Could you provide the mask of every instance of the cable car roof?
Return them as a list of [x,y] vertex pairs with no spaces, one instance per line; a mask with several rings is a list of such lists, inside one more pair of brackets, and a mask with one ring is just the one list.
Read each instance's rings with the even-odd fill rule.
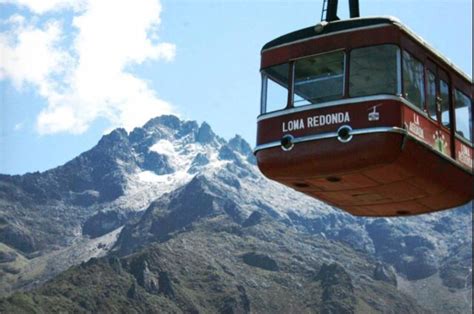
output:
[[429,44],[421,37],[407,27],[398,19],[394,17],[365,17],[363,18],[354,18],[343,20],[333,21],[325,25],[320,32],[315,32],[315,26],[309,27],[292,32],[279,37],[265,44],[262,49],[262,52],[291,44],[296,42],[300,42],[319,37],[355,29],[376,27],[380,25],[389,24],[396,26],[405,32],[429,50],[466,80],[471,83],[473,82],[471,77],[458,67]]

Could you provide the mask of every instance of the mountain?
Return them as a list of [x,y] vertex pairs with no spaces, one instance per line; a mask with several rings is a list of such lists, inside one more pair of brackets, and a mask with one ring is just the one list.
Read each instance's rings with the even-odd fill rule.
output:
[[375,311],[408,312],[471,312],[472,305],[472,203],[458,209],[420,216],[384,219],[360,218],[352,216],[266,179],[258,171],[250,146],[239,135],[228,141],[216,135],[208,124],[182,120],[173,116],[161,116],[130,132],[118,129],[103,137],[96,146],[64,165],[48,171],[17,176],[0,175],[0,292],[5,296],[12,295],[0,302],[0,311],[6,312],[36,308],[51,309],[54,302],[58,311],[109,311],[126,308],[137,311],[168,311],[265,312],[269,311],[345,313]]
[[[212,217],[192,226],[192,231],[181,232],[163,242],[155,242],[137,253],[120,258],[114,257],[95,259],[67,271],[42,287],[28,294],[16,294],[0,305],[1,312],[27,311],[31,309],[53,309],[59,312],[117,312],[124,308],[131,312],[220,312],[225,313],[268,312],[272,310],[287,313],[299,313],[321,311],[327,313],[339,313],[366,312],[371,310],[382,311],[389,308],[394,312],[422,313],[426,312],[412,298],[399,292],[394,284],[373,278],[374,263],[337,242],[333,243],[319,237],[306,235],[289,230],[286,226],[263,214],[259,223],[246,227],[239,225],[217,208]],[[338,255],[337,262],[333,261],[328,251]]]

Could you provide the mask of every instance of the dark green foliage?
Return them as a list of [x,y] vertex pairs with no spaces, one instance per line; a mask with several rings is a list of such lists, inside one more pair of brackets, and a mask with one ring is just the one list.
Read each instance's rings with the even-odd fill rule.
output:
[[280,269],[279,268],[275,260],[268,256],[263,254],[259,254],[252,252],[251,253],[247,253],[242,256],[243,261],[248,265],[271,271],[277,271]]
[[[464,312],[472,307],[465,295],[472,290],[472,242],[465,234],[471,234],[472,207],[430,216],[384,219],[356,218],[268,183],[250,163],[256,163],[250,147],[240,136],[226,142],[214,134],[208,125],[181,121],[171,115],[150,120],[143,128],[137,128],[129,135],[120,128],[103,137],[97,146],[62,166],[49,171],[18,176],[0,176],[0,242],[5,243],[0,252],[0,292],[6,295],[15,291],[31,291],[12,295],[0,301],[0,312],[147,313],[159,312],[282,313],[366,313],[375,312],[414,313],[425,312],[421,306],[440,312]],[[196,175],[193,180],[155,199],[153,190],[134,193],[135,176],[143,170],[164,174],[185,170]],[[150,148],[161,139],[196,145],[205,144],[212,154],[194,155],[194,149],[178,152],[193,162],[189,169],[177,169],[172,155],[161,154]],[[60,272],[91,257],[109,255],[74,267],[58,276]],[[220,168],[204,169],[218,155]],[[123,224],[118,241],[112,240]],[[134,194],[116,200],[125,192]],[[83,237],[76,232],[82,227]],[[138,211],[149,204],[148,210]]]
[[320,281],[323,289],[322,296],[322,307],[321,312],[325,314],[339,313],[344,314],[354,313],[355,311],[356,300],[354,292],[354,289],[350,275],[346,272],[344,268],[336,263],[324,264],[321,268],[316,278],[316,279]]
[[28,294],[18,293],[7,299],[0,301],[0,312],[7,313],[23,311],[29,313],[71,312],[84,313],[99,312],[106,313],[161,312],[157,309],[165,311],[176,311],[171,303],[162,296],[148,294],[130,273],[122,271],[118,263],[119,259],[92,259],[88,262],[73,268],[58,276],[55,280]]
[[442,280],[444,285],[452,289],[472,288],[472,242],[466,240],[465,242],[454,248],[452,254],[445,260],[443,264],[440,268],[440,276]]
[[397,286],[397,279],[395,273],[385,265],[381,263],[377,263],[375,267],[373,276],[375,280],[377,280],[387,282],[395,286]]
[[[295,313],[352,313],[367,310],[381,310],[388,306],[401,312],[424,312],[413,299],[400,293],[391,284],[370,280],[374,267],[360,254],[343,245],[313,236],[296,233],[283,224],[264,218],[259,224],[244,228],[232,221],[227,215],[211,216],[197,224],[190,231],[176,234],[163,243],[148,243],[146,249],[128,256],[94,259],[68,270],[43,286],[29,293],[19,293],[0,301],[0,313],[16,312],[37,313],[66,312],[85,313],[95,312],[108,313],[165,313],[171,312],[265,313],[272,312]],[[330,249],[338,259],[337,263],[324,263],[323,255]],[[354,284],[353,273],[364,276],[364,280]],[[240,233],[228,232],[226,225],[241,229]],[[351,274],[342,265],[351,264]]]

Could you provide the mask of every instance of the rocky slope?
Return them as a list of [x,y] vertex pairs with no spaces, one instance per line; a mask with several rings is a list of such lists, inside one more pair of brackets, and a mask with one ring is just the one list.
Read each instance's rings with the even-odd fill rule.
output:
[[[226,141],[213,133],[209,125],[163,115],[128,134],[120,128],[103,137],[95,147],[64,165],[43,173],[0,177],[0,291],[4,294],[35,287],[71,266],[95,257],[108,256],[69,270],[30,294],[18,294],[2,303],[3,308],[47,305],[54,298],[63,298],[62,309],[84,311],[99,309],[98,295],[88,296],[89,292],[105,289],[108,281],[89,283],[84,279],[95,273],[119,277],[124,286],[114,292],[113,303],[102,306],[157,306],[172,311],[201,310],[208,307],[221,312],[225,303],[233,311],[290,310],[289,305],[300,311],[363,311],[367,309],[399,312],[403,309],[464,312],[471,312],[472,303],[472,203],[458,209],[424,216],[384,219],[357,218],[267,180],[258,171],[249,145],[239,136]],[[149,289],[130,266],[138,256],[155,256],[147,261],[155,291]],[[242,281],[224,272],[210,281],[200,271],[210,266],[220,269],[214,262],[226,254],[225,268]],[[222,287],[220,294],[211,298],[198,293],[198,287],[211,295]],[[174,299],[159,289],[164,286],[173,287]],[[159,284],[161,271],[166,273],[168,284]],[[331,298],[332,294],[344,296],[341,305]],[[324,269],[338,274],[328,276],[318,275]],[[268,287],[259,287],[262,280],[271,280]],[[97,302],[90,309],[80,303]],[[67,282],[73,277],[78,279],[70,286]],[[322,288],[322,278],[331,283]],[[303,292],[290,285],[301,284]],[[260,289],[252,288],[250,277]],[[193,254],[200,257],[200,262],[193,260]],[[283,294],[291,297],[280,299]]]
[[426,312],[413,298],[398,291],[394,283],[374,278],[375,262],[337,242],[329,241],[319,236],[311,236],[295,231],[265,214],[246,227],[238,223],[217,204],[209,213],[198,222],[164,240],[153,243],[137,253],[120,258],[114,257],[95,259],[67,271],[42,287],[28,294],[16,294],[0,303],[0,312],[32,311],[83,312],[175,312],[266,313],[271,312],[294,313],[346,313],[378,311],[422,313]]

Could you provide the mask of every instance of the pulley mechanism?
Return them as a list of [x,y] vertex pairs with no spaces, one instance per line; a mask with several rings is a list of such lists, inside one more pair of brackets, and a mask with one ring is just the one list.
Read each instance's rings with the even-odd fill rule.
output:
[[[323,5],[321,16],[321,21],[332,22],[330,21],[335,21],[341,19],[337,16],[338,0],[324,0]],[[349,4],[350,18],[355,18],[360,16],[359,7],[359,0],[349,0]]]

